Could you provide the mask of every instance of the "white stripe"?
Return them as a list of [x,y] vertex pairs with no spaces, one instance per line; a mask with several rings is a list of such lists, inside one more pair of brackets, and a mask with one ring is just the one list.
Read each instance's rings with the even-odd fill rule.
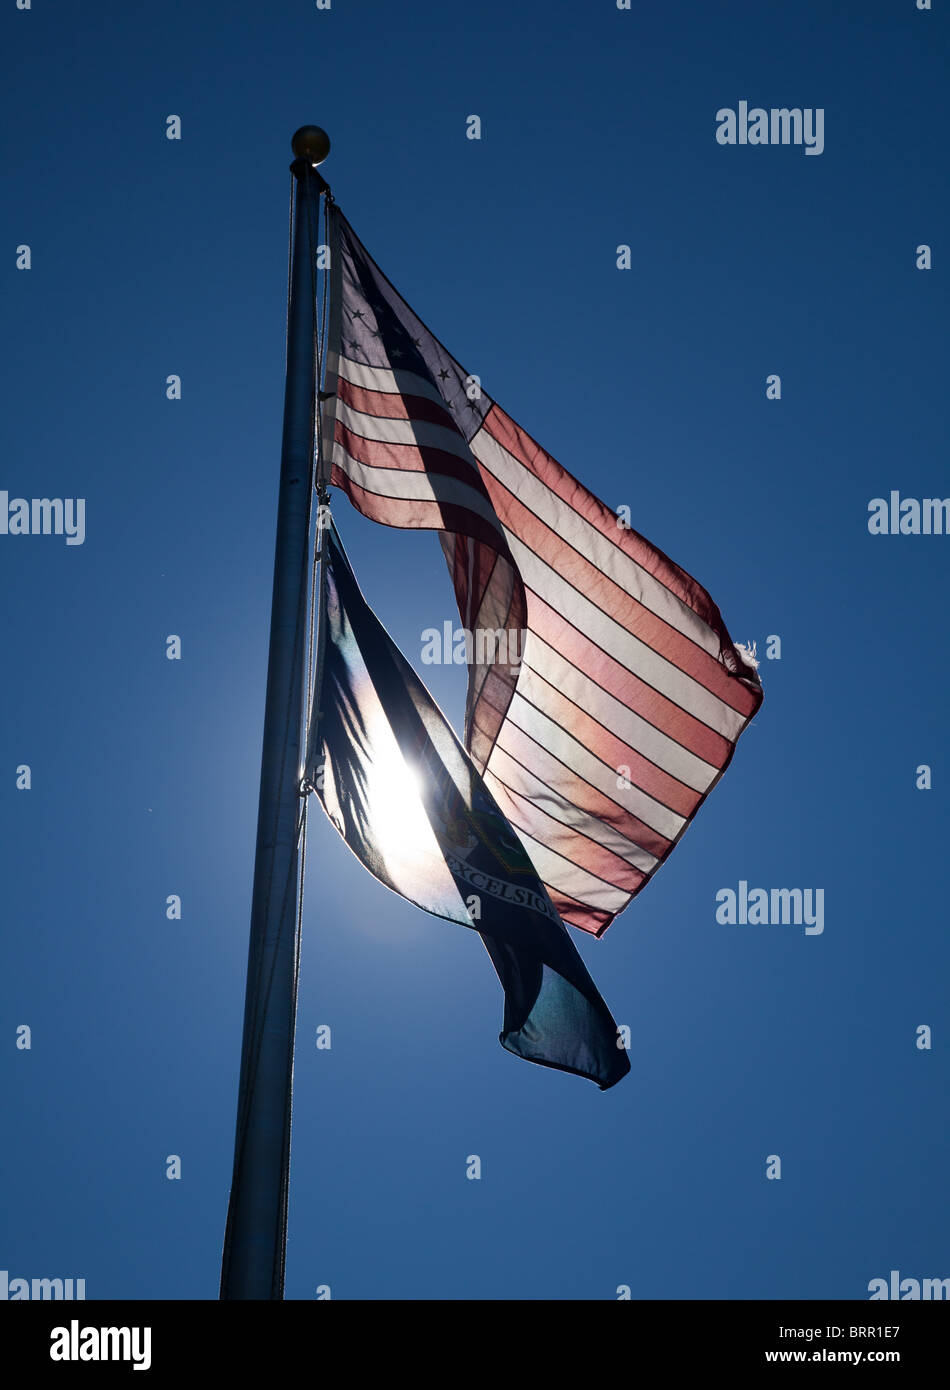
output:
[[747,722],[746,718],[673,663],[656,652],[576,590],[556,571],[506,528],[509,547],[526,585],[553,608],[633,674],[731,741],[735,740]]
[[616,914],[624,908],[632,895],[630,891],[618,889],[599,879],[539,842],[522,830],[515,828],[539,877],[545,885],[558,890],[582,903]]
[[353,481],[373,492],[394,499],[455,504],[477,514],[499,532],[499,545],[505,544],[496,513],[485,497],[467,484],[448,476],[404,469],[389,469],[362,463],[351,456],[341,445],[337,444],[333,460]]
[[471,449],[483,467],[517,497],[519,501],[634,599],[718,659],[720,648],[720,637],[689,607],[552,491],[541,479],[495,440],[483,426],[471,440]]
[[362,437],[374,441],[390,444],[408,445],[416,447],[424,445],[435,447],[452,454],[470,464],[474,472],[478,470],[469,448],[457,430],[429,422],[376,416],[356,410],[341,400],[337,404],[337,418],[348,428]]
[[[532,668],[554,687],[622,741],[698,794],[704,793],[719,774],[719,769],[705,761],[655,727],[599,685],[567,660],[536,633],[532,631],[526,656]],[[543,703],[543,691],[538,691],[538,702]]]
[[[526,584],[635,675],[731,741],[736,741],[747,719],[671,661],[640,640],[587,599],[513,533],[505,529],[512,553]],[[466,485],[444,476],[408,470],[386,470],[354,461],[343,470],[370,490],[411,500],[456,501],[496,525],[499,521],[493,507]],[[426,422],[382,418],[356,411],[341,401],[337,407],[337,418],[358,435],[377,442],[411,446],[432,445],[470,462],[471,453],[457,432]],[[400,480],[393,492],[378,476],[383,473]],[[408,485],[414,491],[406,491],[405,477],[418,480]],[[534,476],[518,465],[524,480]],[[457,488],[464,491],[458,499],[453,493]],[[574,515],[561,506],[568,519]],[[475,438],[481,442],[483,429]]]
[[[496,744],[484,775],[487,782],[491,779],[496,800],[508,788],[567,828],[585,836],[639,870],[649,873],[658,861],[610,825],[587,814],[559,793],[545,785],[503,748]],[[583,846],[578,842],[579,853],[583,854]],[[525,815],[524,809],[519,807],[518,814]]]
[[329,218],[330,264],[328,342],[324,389],[327,394],[318,407],[321,411],[321,456],[319,460],[318,479],[322,486],[329,482],[334,449],[335,417],[340,359],[342,300],[342,270],[343,260],[339,209],[331,204]]
[[[592,603],[506,528],[509,544],[524,581],[536,593],[630,671],[730,741],[736,740],[747,720],[699,682],[643,642]],[[499,523],[493,507],[471,487],[447,476],[412,470],[386,469],[360,463],[339,447],[346,460],[341,466],[353,480],[375,492],[408,500],[453,502],[470,509],[497,527]],[[337,414],[342,423],[364,437],[380,442],[408,445],[430,444],[444,448],[451,444],[451,452],[464,459],[469,453],[460,436],[445,428],[425,422],[385,419],[355,411],[340,401]]]
[[430,381],[406,369],[391,370],[365,365],[341,356],[339,363],[339,375],[354,386],[383,393],[396,395],[407,394],[426,397],[440,405],[449,413],[446,401]]
[[[593,715],[606,705],[609,716],[601,721],[617,733],[621,729],[628,744],[698,791],[704,791],[719,772],[630,710],[558,656],[548,644],[532,633],[531,657],[542,675],[550,675],[551,682]],[[450,502],[473,511],[495,527],[498,523],[493,507],[476,491],[457,479],[410,470],[388,469],[360,463],[339,447],[338,464],[355,482],[387,497],[430,502]],[[632,641],[658,663],[662,663],[685,683],[697,684],[641,644],[558,578],[549,567],[543,566],[550,576],[566,590],[567,602],[554,596],[551,606],[571,617],[569,606],[573,598],[610,628],[602,643],[610,640],[611,631],[619,635],[619,646]],[[713,707],[726,709],[741,724],[741,717],[699,686]],[[516,539],[525,557],[522,563],[528,568],[536,557]],[[579,619],[576,625],[596,636],[590,625]],[[521,681],[530,680],[530,671],[523,667]],[[647,816],[639,817],[654,825]]]
[[[523,699],[521,695],[522,686],[520,681],[509,707],[506,722],[520,729],[560,762],[623,809],[667,839],[675,839],[686,823],[686,819],[656,801],[640,788],[634,786],[623,788],[617,786],[618,774],[593,754],[567,730]],[[497,741],[502,742],[504,725]]]

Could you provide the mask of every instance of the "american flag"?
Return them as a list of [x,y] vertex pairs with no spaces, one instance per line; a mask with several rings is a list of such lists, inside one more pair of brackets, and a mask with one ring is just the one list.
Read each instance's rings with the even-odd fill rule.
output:
[[733,756],[735,744],[761,703],[762,690],[753,659],[731,640],[716,604],[693,578],[618,518],[520,428],[443,347],[393,287],[335,206],[331,210],[331,303],[323,425],[330,484],[343,490],[363,515],[390,526],[436,530],[446,556],[463,625],[471,634],[493,632],[509,639],[500,661],[487,640],[473,647],[465,720],[465,744],[497,802],[518,833],[561,918],[599,937],[664,862]]

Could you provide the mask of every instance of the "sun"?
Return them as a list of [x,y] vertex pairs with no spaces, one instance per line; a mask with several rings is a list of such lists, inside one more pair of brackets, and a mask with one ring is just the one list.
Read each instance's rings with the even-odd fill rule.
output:
[[374,756],[367,768],[366,804],[373,837],[389,866],[409,863],[431,842],[434,846],[434,836],[422,802],[419,773],[406,762],[387,722],[381,720],[379,729],[373,731],[371,738]]

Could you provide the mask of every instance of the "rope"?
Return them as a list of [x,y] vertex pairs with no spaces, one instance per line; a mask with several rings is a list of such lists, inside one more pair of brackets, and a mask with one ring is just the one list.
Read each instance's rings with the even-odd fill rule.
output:
[[[314,658],[316,654],[316,608],[317,566],[320,562],[321,549],[320,542],[321,522],[327,494],[321,483],[320,471],[323,454],[323,412],[320,408],[320,385],[323,380],[323,354],[325,339],[324,317],[326,297],[324,287],[323,304],[314,304],[313,337],[314,380],[313,441],[312,464],[310,468],[310,486],[317,491],[317,528],[313,543],[313,562],[310,568],[310,627],[307,649],[306,739],[306,763],[310,761],[310,719],[313,713]],[[313,237],[310,248],[313,254]]]
[[294,228],[294,202],[296,178],[291,169],[290,178],[288,230],[288,256],[287,289],[285,330],[285,375],[289,359],[289,334],[292,291],[292,271]]
[[[317,386],[321,387],[324,379],[323,368],[323,354],[326,346],[330,293],[330,281],[332,266],[325,272],[320,317]],[[323,425],[320,392],[318,389],[316,463],[317,473],[316,478],[319,502],[323,503],[329,498],[323,471],[324,456],[323,449]],[[331,243],[330,228],[330,204],[332,200],[332,193],[327,189],[324,199],[324,244],[329,248]]]
[[[322,665],[323,638],[322,620],[325,580],[322,553],[321,522],[324,508],[329,502],[329,493],[323,478],[323,424],[320,395],[323,380],[329,306],[329,273],[325,273],[322,284],[322,294],[317,316],[319,323],[316,333],[315,359],[316,365],[316,395],[313,484],[318,498],[317,527],[311,572],[310,595],[310,621],[307,668],[308,673],[306,722],[307,736],[307,766],[311,750],[309,740],[315,695],[315,678]],[[324,198],[324,244],[329,245],[330,238],[329,231],[330,221],[329,204],[332,195],[327,191]],[[318,564],[320,564],[320,603],[317,602],[316,589]],[[319,633],[315,639],[315,627],[318,611],[321,618]]]

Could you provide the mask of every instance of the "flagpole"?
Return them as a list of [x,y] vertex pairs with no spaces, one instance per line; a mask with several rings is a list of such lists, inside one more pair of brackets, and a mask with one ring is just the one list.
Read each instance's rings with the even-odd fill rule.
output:
[[316,268],[320,195],[328,190],[316,167],[329,153],[329,139],[319,127],[305,126],[293,135],[293,195],[284,414],[260,789],[239,1092],[232,1181],[222,1261],[220,1299],[282,1299],[284,1288],[298,954],[296,931],[303,750],[302,743],[307,625],[307,590],[313,473],[316,394]]

